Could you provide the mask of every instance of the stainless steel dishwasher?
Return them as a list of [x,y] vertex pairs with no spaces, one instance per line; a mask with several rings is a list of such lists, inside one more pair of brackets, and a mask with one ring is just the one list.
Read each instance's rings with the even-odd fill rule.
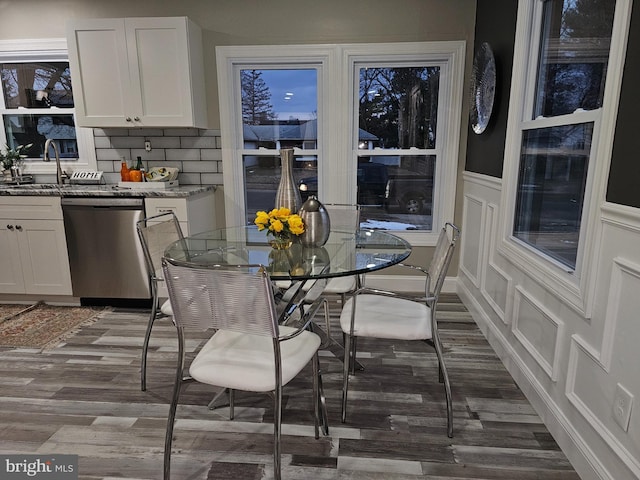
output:
[[97,299],[149,299],[151,294],[141,246],[136,232],[136,222],[144,218],[144,198],[98,197],[63,197],[61,201],[70,263],[73,295],[80,298]]

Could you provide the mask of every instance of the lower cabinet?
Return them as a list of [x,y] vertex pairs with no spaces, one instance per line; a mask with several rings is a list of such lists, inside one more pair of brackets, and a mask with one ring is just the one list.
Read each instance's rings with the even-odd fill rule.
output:
[[0,198],[0,276],[0,293],[17,294],[65,295],[72,295],[71,280],[64,227],[59,197],[46,197],[9,196]]
[[168,197],[149,197],[145,198],[145,216],[150,217],[172,211],[175,213],[184,235],[192,235],[214,229],[216,225],[214,198],[214,192],[211,190],[184,198]]

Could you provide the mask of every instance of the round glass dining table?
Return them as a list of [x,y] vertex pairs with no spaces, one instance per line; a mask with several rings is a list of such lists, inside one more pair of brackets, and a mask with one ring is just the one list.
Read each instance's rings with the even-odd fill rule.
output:
[[299,280],[328,278],[368,273],[386,268],[401,262],[411,254],[411,245],[403,239],[383,230],[331,231],[326,243],[321,246],[305,246],[296,241],[286,250],[277,250],[271,247],[268,242],[271,237],[254,226],[242,226],[213,230],[185,237],[184,241],[180,241],[170,244],[164,252],[165,257],[178,261],[203,265],[264,265],[273,280]]

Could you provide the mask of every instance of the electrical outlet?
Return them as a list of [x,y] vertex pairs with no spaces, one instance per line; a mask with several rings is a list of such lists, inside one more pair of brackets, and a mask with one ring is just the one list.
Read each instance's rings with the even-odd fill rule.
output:
[[625,432],[629,430],[628,429],[630,419],[633,400],[633,395],[620,384],[618,382],[616,388],[613,405],[613,414],[616,421]]
[[144,145],[145,145],[145,149],[148,153],[149,152],[152,150],[151,143],[149,140],[145,140]]

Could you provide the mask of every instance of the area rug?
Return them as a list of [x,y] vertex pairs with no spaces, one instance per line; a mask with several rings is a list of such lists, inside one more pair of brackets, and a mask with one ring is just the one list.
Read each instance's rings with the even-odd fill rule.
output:
[[38,303],[34,305],[0,305],[0,347],[19,347],[45,349],[51,348],[79,331],[80,327],[90,324],[96,321],[99,314],[104,311],[105,307],[81,307],[48,305],[43,303]]

